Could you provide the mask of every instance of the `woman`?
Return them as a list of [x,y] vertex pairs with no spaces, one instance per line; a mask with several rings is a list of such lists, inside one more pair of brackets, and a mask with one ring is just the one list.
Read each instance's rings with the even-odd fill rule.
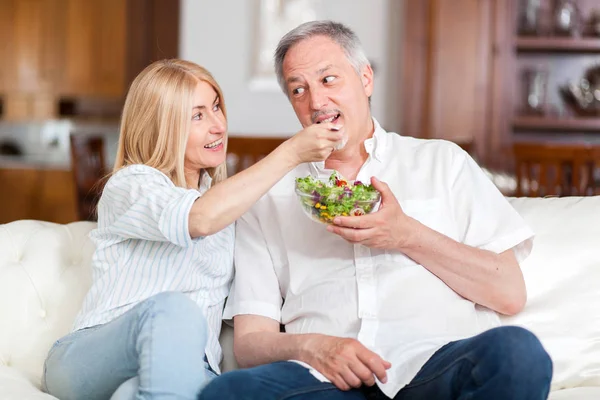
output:
[[222,92],[210,73],[198,65],[180,60],[162,60],[149,65],[132,83],[123,109],[118,152],[113,173],[105,186],[98,207],[98,228],[89,234],[96,246],[93,262],[93,283],[75,322],[74,331],[56,342],[50,351],[45,364],[44,385],[49,393],[61,399],[107,399],[113,397],[147,399],[195,399],[205,383],[217,372],[221,354],[218,338],[221,324],[221,314],[232,276],[233,240],[233,222],[282,177],[300,163],[324,160],[339,143],[342,135],[333,124],[316,124],[299,132],[258,163],[230,178],[225,180],[226,115]]

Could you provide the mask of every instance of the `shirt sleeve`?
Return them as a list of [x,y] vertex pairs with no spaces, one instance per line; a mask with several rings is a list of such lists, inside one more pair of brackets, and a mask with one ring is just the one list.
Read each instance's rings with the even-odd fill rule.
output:
[[226,304],[223,319],[228,320],[237,315],[248,314],[267,317],[281,323],[281,309],[283,301],[278,279],[272,259],[267,246],[266,241],[258,220],[251,209],[236,222],[236,234],[234,258],[235,270],[235,276],[229,297]]
[[154,241],[167,241],[182,247],[189,247],[194,241],[189,234],[189,215],[192,205],[201,194],[196,190],[182,188],[174,185],[168,178],[157,171],[148,171],[144,169],[135,173],[116,175],[108,181],[99,204],[99,233],[104,229],[109,233],[113,234],[125,239],[138,239]]
[[456,149],[455,158],[459,161],[454,163],[452,184],[450,190],[453,217],[458,227],[459,237],[461,242],[471,246],[499,253],[513,248],[517,259],[520,263],[528,256],[532,248],[534,234],[519,214],[471,157],[461,149]]

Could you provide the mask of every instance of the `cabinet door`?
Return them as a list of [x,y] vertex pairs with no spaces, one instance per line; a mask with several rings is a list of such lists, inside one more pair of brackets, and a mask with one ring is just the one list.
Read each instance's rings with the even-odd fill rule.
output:
[[61,11],[59,6],[60,0],[13,0],[11,4],[7,4],[12,15],[12,21],[10,43],[9,63],[10,79],[8,87],[8,92],[31,93],[47,93],[52,91],[56,79],[56,75],[61,67],[60,62],[60,47],[62,40],[60,17]]
[[0,84],[4,99],[4,119],[16,120],[47,119],[55,116],[55,99],[53,94],[61,65],[61,49],[63,37],[61,18],[61,4],[64,0],[0,0],[1,13],[0,18],[0,64]]
[[77,220],[76,200],[72,172],[67,170],[46,170],[33,168],[29,169],[0,169],[0,224],[23,219],[30,219],[61,223],[69,223]]
[[14,19],[15,0],[0,0],[0,85],[0,94],[5,94],[8,90],[14,80],[15,64],[12,55],[13,51]]
[[491,111],[493,71],[492,67],[493,59],[492,34],[495,0],[420,0],[405,2],[405,14],[404,71],[402,93],[404,99],[403,114],[403,134],[428,138],[440,138],[462,143],[473,143],[475,154],[483,160],[491,150],[488,145],[490,128],[489,115]]
[[43,184],[39,191],[41,199],[38,212],[39,219],[46,221],[58,223],[68,223],[77,221],[76,195],[72,172],[68,170],[45,170],[40,172],[44,178],[42,180]]
[[126,15],[127,2],[120,0],[88,1],[73,0],[66,0],[66,18],[65,67],[59,94],[71,96],[97,96],[120,97],[123,93],[125,71]]
[[0,224],[22,219],[39,219],[39,215],[38,211],[41,198],[39,189],[42,184],[42,177],[39,170],[33,169],[0,169]]
[[94,80],[95,91],[99,96],[118,97],[124,95],[125,88],[126,62],[126,8],[127,2],[122,0],[104,0],[101,2],[94,2],[98,8],[95,31],[97,44],[97,50],[94,65],[96,68],[94,72],[95,82]]
[[94,44],[94,35],[95,5],[96,1],[66,0],[65,7],[65,36],[64,61],[65,63],[60,86],[58,89],[60,94],[66,96],[89,95],[93,94],[93,68],[94,54],[96,51]]

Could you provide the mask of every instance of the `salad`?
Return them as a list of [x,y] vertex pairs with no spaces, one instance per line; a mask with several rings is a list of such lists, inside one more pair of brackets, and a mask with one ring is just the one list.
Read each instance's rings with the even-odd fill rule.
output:
[[372,185],[363,183],[359,181],[347,181],[335,171],[331,175],[328,181],[315,178],[311,176],[296,179],[296,192],[298,195],[305,212],[312,218],[318,221],[326,223],[331,223],[336,216],[358,216],[367,214],[375,210],[381,198],[380,194]]

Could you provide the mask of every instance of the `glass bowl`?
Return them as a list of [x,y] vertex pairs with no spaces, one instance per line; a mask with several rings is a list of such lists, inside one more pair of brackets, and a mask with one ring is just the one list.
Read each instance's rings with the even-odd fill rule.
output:
[[[326,224],[331,224],[336,216],[359,216],[371,213],[378,210],[381,199],[381,194],[370,185],[365,185],[358,181],[352,181],[336,180],[334,184],[330,180],[311,178],[305,178],[299,178],[296,182],[295,191],[304,212],[312,220]],[[306,185],[306,179],[310,179],[310,183]]]

